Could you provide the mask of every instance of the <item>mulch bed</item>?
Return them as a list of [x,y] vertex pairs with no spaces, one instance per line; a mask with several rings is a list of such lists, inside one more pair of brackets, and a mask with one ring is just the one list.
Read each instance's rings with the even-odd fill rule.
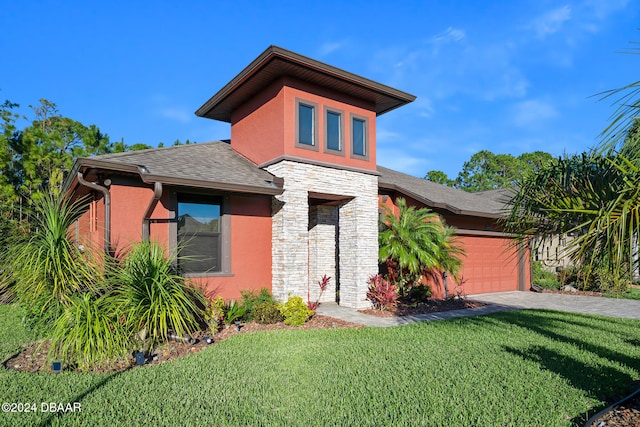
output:
[[388,317],[409,316],[421,314],[426,314],[447,311],[480,307],[486,305],[484,303],[466,300],[465,298],[458,298],[460,299],[446,300],[430,300],[425,303],[412,304],[398,303],[394,309],[386,311],[373,309],[359,310],[359,312],[379,317]]
[[[282,322],[274,324],[261,324],[254,322],[243,323],[239,333],[233,325],[228,329],[223,327],[217,334],[213,335],[214,344],[235,335],[259,331],[287,329],[304,329],[354,328],[363,326],[327,316],[316,314],[306,323],[299,327],[286,325]],[[49,347],[49,340],[41,341],[27,344],[20,353],[8,359],[4,364],[7,369],[30,372],[52,372],[52,367],[47,358]],[[209,346],[204,340],[207,333],[203,331],[195,334],[191,337],[197,340],[194,345],[180,340],[172,340],[162,344],[147,359],[146,365],[155,365],[180,358],[186,355],[196,353]],[[133,356],[108,368],[94,368],[87,372],[103,373],[124,371],[135,366],[135,360]]]
[[640,425],[640,396],[636,395],[605,413],[600,417],[593,421],[589,427],[635,427]]
[[555,290],[549,289],[544,289],[542,293],[550,293],[555,294],[572,295],[593,296],[602,297],[603,293],[599,292],[589,291],[581,291],[579,290],[571,291]]

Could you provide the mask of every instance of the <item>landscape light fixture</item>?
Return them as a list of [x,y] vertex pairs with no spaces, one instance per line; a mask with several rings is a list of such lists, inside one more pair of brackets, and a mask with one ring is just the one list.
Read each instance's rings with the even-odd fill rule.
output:
[[141,366],[145,364],[145,360],[144,353],[145,352],[139,351],[135,353],[135,363],[137,366]]
[[56,361],[55,360],[52,364],[52,372],[55,373],[60,373],[62,370],[62,362]]

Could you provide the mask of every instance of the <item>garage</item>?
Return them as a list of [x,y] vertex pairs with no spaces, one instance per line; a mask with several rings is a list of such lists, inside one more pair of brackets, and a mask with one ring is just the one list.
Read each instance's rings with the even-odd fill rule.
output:
[[[515,247],[513,237],[503,232],[500,220],[505,212],[505,199],[507,191],[502,189],[475,193],[471,193],[445,186],[379,166],[379,204],[397,212],[397,198],[404,198],[408,206],[419,208],[425,207],[440,215],[448,225],[456,228],[460,243],[465,251],[461,275],[461,285],[457,286],[452,279],[448,281],[449,295],[455,295],[458,290],[465,295],[521,290],[527,290],[530,285],[530,263],[528,253],[520,252]],[[429,279],[434,298],[444,298],[444,288],[440,280]]]
[[461,236],[460,240],[466,251],[463,261],[462,274],[462,287],[465,295],[518,290],[519,288],[519,271],[518,258],[510,244],[511,239],[503,237],[479,236]]

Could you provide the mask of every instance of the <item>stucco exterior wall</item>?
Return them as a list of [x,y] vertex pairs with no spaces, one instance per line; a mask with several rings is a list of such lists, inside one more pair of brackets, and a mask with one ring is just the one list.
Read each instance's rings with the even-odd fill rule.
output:
[[193,280],[205,287],[208,296],[221,296],[228,300],[241,298],[241,291],[248,290],[254,290],[259,291],[262,287],[271,290],[271,244],[272,239],[271,216],[271,198],[234,195],[230,197],[231,213],[231,240],[230,244],[231,256],[231,275],[211,275],[207,277],[195,278]]
[[[260,165],[284,156],[307,159],[316,162],[322,162],[357,169],[376,170],[376,116],[373,107],[365,104],[361,101],[336,93],[330,93],[325,89],[292,79],[281,78],[270,85],[232,114],[231,143],[233,149],[255,163]],[[316,119],[317,137],[316,146],[312,149],[297,147],[295,143],[296,115],[296,100],[313,103],[316,107]],[[343,154],[338,154],[325,151],[325,107],[342,113],[343,135]],[[351,156],[351,114],[366,119],[368,144],[366,159]]]
[[363,173],[306,164],[286,160],[267,167],[269,172],[284,179],[284,194],[274,197],[272,224],[273,235],[272,240],[272,293],[277,298],[284,301],[291,295],[307,296],[309,289],[317,287],[318,278],[310,276],[309,192],[344,197],[337,208],[338,216],[339,292],[339,304],[349,307],[362,308],[371,306],[366,298],[367,282],[370,276],[377,273],[377,255],[378,251],[377,236],[377,176]]

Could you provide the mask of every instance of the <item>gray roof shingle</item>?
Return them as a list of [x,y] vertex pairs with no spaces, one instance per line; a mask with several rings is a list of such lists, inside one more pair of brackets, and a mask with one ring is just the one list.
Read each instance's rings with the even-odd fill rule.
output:
[[193,144],[104,155],[78,159],[74,171],[78,170],[83,166],[106,168],[137,173],[150,181],[160,181],[168,184],[193,186],[269,194],[278,194],[282,192],[281,180],[268,172],[259,168],[253,163],[231,149],[230,144],[224,141],[216,141],[207,143]]
[[504,204],[491,197],[484,197],[477,193],[471,193],[448,187],[390,169],[378,165],[377,169],[380,174],[379,179],[379,187],[398,191],[423,203],[428,207],[445,209],[456,214],[497,218],[504,215]]

